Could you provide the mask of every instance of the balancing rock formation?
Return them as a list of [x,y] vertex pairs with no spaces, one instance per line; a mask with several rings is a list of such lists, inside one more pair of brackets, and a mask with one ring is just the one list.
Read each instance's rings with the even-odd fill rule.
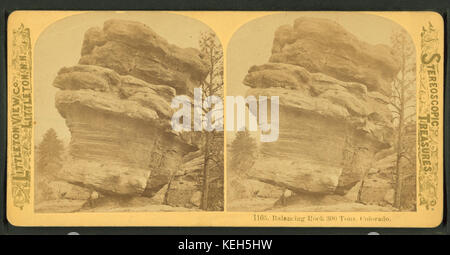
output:
[[[168,186],[171,177],[183,178],[183,174],[191,174],[195,169],[186,173],[184,163],[191,164],[182,157],[198,150],[197,146],[172,130],[170,122],[172,116],[171,101],[176,94],[192,94],[193,90],[207,74],[207,66],[197,49],[183,49],[169,43],[145,25],[137,22],[118,20],[105,21],[103,28],[91,28],[86,32],[79,65],[60,69],[53,85],[61,90],[56,94],[56,106],[59,112],[65,119],[72,136],[69,147],[71,160],[66,162],[60,175],[67,182],[97,191],[104,195],[117,196],[142,196],[153,197]],[[179,202],[174,194],[169,194],[168,199],[178,206],[183,206],[190,196]],[[195,193],[196,186],[188,185],[189,191],[183,191],[187,195]]]
[[371,45],[361,41],[338,24],[329,20],[314,18],[300,18],[295,21],[293,26],[282,26],[276,31],[272,52],[269,63],[251,67],[243,83],[252,88],[247,91],[247,95],[260,96],[280,96],[280,134],[277,142],[261,144],[261,155],[248,173],[250,178],[292,190],[297,193],[322,194],[345,194],[362,179],[363,175],[371,166],[374,154],[381,149],[390,148],[392,141],[392,116],[388,106],[392,79],[398,72],[400,67],[390,48],[384,45]]

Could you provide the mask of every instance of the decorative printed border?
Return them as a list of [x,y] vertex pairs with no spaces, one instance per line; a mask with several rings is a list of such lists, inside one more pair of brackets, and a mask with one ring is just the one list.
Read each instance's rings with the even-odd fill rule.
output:
[[10,66],[11,83],[9,85],[9,98],[10,102],[9,115],[10,120],[9,125],[10,134],[9,147],[10,160],[9,167],[12,189],[13,205],[21,209],[30,202],[31,163],[32,147],[33,110],[32,105],[32,83],[31,72],[32,63],[30,29],[21,24],[18,28],[13,30],[11,50],[12,52]]
[[423,207],[427,210],[434,210],[438,200],[438,172],[439,168],[438,163],[440,154],[439,150],[440,110],[441,100],[439,92],[439,76],[440,72],[439,67],[439,62],[441,59],[439,52],[439,35],[430,22],[425,26],[422,27],[421,42],[420,86],[418,92],[418,120],[417,133],[419,169],[418,177],[419,199],[419,206]]

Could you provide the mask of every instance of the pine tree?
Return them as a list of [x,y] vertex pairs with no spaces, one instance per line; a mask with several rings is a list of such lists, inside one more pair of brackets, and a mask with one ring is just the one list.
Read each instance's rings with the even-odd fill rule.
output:
[[63,143],[57,136],[56,132],[53,128],[49,128],[43,136],[43,140],[41,142],[38,146],[37,151],[37,172],[44,175],[53,174],[61,168],[62,163],[62,156],[64,148]]
[[231,145],[230,152],[231,156],[230,169],[235,172],[240,173],[246,171],[251,165],[256,155],[256,144],[255,140],[251,136],[248,130],[237,132],[236,136]]
[[398,74],[394,79],[392,84],[393,92],[390,105],[392,106],[393,112],[393,119],[395,127],[395,143],[394,141],[396,155],[395,170],[395,188],[394,207],[400,209],[402,202],[402,190],[404,175],[401,168],[401,163],[402,159],[413,160],[408,157],[407,149],[404,145],[405,141],[407,122],[412,120],[415,116],[415,76],[415,72],[414,47],[406,31],[402,30],[393,32],[391,38],[393,49],[400,62],[400,70]]
[[[215,130],[211,132],[205,131],[202,133],[203,143],[203,151],[204,157],[202,183],[202,197],[200,207],[203,210],[210,210],[216,207],[214,204],[218,204],[218,199],[212,199],[216,201],[212,201],[211,197],[223,198],[223,188],[221,195],[217,194],[210,194],[210,185],[213,180],[223,183],[223,131],[217,131]],[[208,65],[208,74],[205,80],[201,84],[203,94],[202,97],[203,100],[210,96],[214,96],[223,97],[223,54],[222,47],[219,40],[213,32],[206,32],[201,34],[199,42],[200,50]],[[203,114],[209,110],[202,107]]]

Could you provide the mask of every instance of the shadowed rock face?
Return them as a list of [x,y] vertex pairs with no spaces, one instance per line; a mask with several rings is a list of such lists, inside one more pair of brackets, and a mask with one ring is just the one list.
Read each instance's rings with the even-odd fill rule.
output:
[[279,28],[275,35],[274,44],[270,63],[251,67],[243,83],[251,88],[247,91],[247,95],[260,96],[279,96],[280,104],[280,128],[279,139],[275,142],[262,144],[259,158],[248,174],[252,178],[292,190],[298,193],[336,194],[344,194],[360,181],[364,174],[371,166],[374,154],[381,149],[390,147],[392,130],[391,120],[392,116],[388,104],[390,92],[390,82],[397,71],[398,67],[387,46],[373,46],[361,41],[334,22],[312,18],[301,18],[296,20],[294,26],[284,26]]
[[82,56],[77,66],[61,68],[53,85],[61,90],[57,92],[55,104],[59,112],[65,119],[71,133],[70,152],[71,158],[64,166],[60,177],[70,183],[79,185],[108,195],[123,195],[128,196],[145,195],[152,196],[169,183],[170,177],[176,173],[184,162],[183,156],[199,149],[171,129],[170,120],[172,116],[171,101],[176,94],[192,93],[192,87],[197,87],[200,80],[204,79],[207,71],[206,66],[200,56],[200,52],[194,49],[182,49],[169,43],[143,24],[135,22],[116,20],[105,21],[103,29],[93,28],[86,32],[83,44]]

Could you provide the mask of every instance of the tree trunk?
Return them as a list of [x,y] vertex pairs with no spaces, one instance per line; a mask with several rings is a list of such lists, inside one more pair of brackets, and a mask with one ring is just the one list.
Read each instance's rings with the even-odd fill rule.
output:
[[169,181],[167,185],[167,189],[164,195],[163,202],[164,205],[168,205],[169,203],[168,204],[169,193],[174,176],[174,174],[171,174],[170,178],[169,176]]
[[401,200],[402,178],[400,168],[400,158],[398,153],[396,163],[396,186],[395,191],[394,206],[395,208],[400,209],[401,205]]
[[208,206],[208,202],[209,184],[208,177],[209,179],[208,158],[209,160],[209,133],[205,131],[205,140],[204,153],[203,174],[203,178],[202,183],[203,181],[202,194],[202,198],[201,202],[200,209],[205,210],[207,210]]
[[402,132],[401,132],[403,128],[403,113],[401,113],[399,124],[398,133],[397,145],[396,152],[396,183],[395,192],[394,203],[394,207],[400,209],[401,205],[401,198],[402,180],[400,164],[401,156]]
[[[402,154],[402,140],[404,124],[405,112],[405,64],[406,58],[404,54],[402,56],[402,60],[401,79],[399,83],[400,88],[399,103],[399,123],[397,132],[396,161],[396,183],[394,201],[394,207],[400,210],[401,206],[402,180],[400,164]],[[404,45],[402,45],[402,52],[404,52]]]

